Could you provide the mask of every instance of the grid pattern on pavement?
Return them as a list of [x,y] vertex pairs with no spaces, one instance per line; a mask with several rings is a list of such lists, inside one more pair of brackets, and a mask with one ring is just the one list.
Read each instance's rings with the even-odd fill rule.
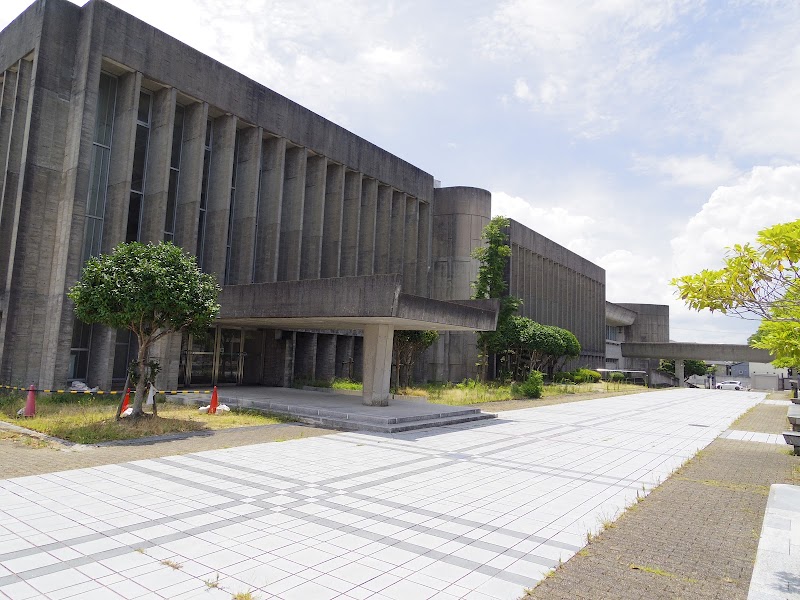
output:
[[346,433],[276,444],[264,444],[0,481],[0,598],[230,598],[231,594],[251,590],[259,598],[477,598],[517,598],[584,545],[587,536],[665,478],[728,427],[737,416],[762,399],[761,393],[674,390],[508,412],[492,422],[388,435]]

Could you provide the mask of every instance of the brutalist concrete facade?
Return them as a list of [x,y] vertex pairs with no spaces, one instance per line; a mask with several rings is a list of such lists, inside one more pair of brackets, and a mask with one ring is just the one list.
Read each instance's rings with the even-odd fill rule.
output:
[[[77,378],[105,388],[120,384],[134,348],[127,333],[76,323],[66,292],[78,278],[86,259],[126,241],[173,241],[197,257],[204,271],[216,274],[224,288],[219,325],[202,340],[172,335],[156,352],[164,368],[159,387],[172,388],[179,384],[238,383],[289,385],[294,378],[329,378],[335,375],[381,379],[372,400],[380,404],[387,389],[393,329],[440,329],[445,333],[426,375],[433,379],[462,379],[475,363],[474,330],[494,328],[496,306],[467,303],[478,266],[470,256],[491,213],[491,194],[474,188],[434,188],[434,177],[101,0],[90,0],[82,8],[64,0],[38,0],[0,34],[0,190],[0,381],[49,387]],[[582,342],[590,365],[602,352],[604,281],[604,271],[516,222],[509,231],[515,253],[509,271],[510,292],[523,297],[525,315],[574,330]],[[296,306],[252,306],[258,298],[274,298],[284,289]],[[353,315],[352,296],[392,300]]]

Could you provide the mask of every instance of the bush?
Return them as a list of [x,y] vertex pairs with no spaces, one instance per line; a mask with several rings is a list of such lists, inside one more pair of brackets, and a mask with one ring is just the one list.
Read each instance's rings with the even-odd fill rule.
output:
[[525,381],[518,385],[518,390],[525,398],[541,398],[543,390],[543,375],[541,372],[533,370]]
[[576,370],[572,372],[572,380],[577,383],[595,383],[600,381],[601,377],[600,373],[596,371],[586,368],[582,368]]
[[617,372],[612,372],[609,376],[609,380],[615,382],[620,382],[624,381],[625,377],[623,373]]
[[572,373],[560,371],[553,374],[552,380],[554,383],[573,382],[573,377]]

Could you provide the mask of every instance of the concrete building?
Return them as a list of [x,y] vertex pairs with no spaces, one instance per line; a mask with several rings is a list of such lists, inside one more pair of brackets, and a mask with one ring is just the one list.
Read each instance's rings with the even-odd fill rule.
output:
[[668,377],[661,377],[656,373],[660,362],[660,358],[633,358],[622,356],[622,343],[640,342],[669,343],[669,305],[661,305],[625,303],[614,303],[605,301],[605,368],[613,370],[646,371],[651,384],[672,382]]
[[[64,0],[38,0],[0,34],[0,381],[49,387],[76,378],[104,388],[121,385],[136,347],[128,333],[77,322],[65,293],[77,279],[86,260],[125,241],[172,241],[197,257],[202,269],[217,276],[223,287],[218,325],[205,336],[171,336],[155,352],[163,367],[159,386],[226,384],[290,385],[295,378],[328,379],[334,375],[364,378],[364,402],[381,405],[387,401],[394,329],[437,329],[445,332],[426,369],[430,379],[461,379],[475,362],[475,331],[495,328],[497,303],[468,301],[478,265],[470,256],[491,213],[491,194],[475,188],[436,188],[432,176],[101,0],[90,0],[82,8]],[[514,253],[508,272],[510,292],[524,299],[523,315],[575,331],[584,349],[586,365],[603,364],[605,272],[519,223],[512,222],[509,233]]]

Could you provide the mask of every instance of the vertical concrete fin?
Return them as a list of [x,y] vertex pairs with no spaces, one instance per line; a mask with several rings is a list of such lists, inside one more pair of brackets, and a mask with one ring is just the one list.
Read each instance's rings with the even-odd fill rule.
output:
[[125,242],[130,197],[137,124],[137,117],[142,75],[137,72],[126,74],[118,78],[117,95],[114,122],[113,140],[109,168],[106,207],[103,232],[102,251],[109,254],[119,243]]
[[374,275],[375,240],[376,236],[376,216],[378,189],[378,184],[376,180],[364,177],[362,181],[360,215],[360,228],[358,256],[358,275]]
[[282,281],[290,281],[300,279],[303,220],[305,198],[307,158],[307,151],[305,147],[291,147],[286,149],[285,168],[283,182],[283,191],[280,227],[280,241],[277,280]]
[[175,230],[175,243],[189,253],[194,255],[198,254],[197,241],[205,152],[205,139],[208,116],[208,103],[198,102],[187,106],[185,110],[184,125],[177,203]]
[[273,137],[263,141],[263,151],[260,194],[258,208],[258,219],[253,278],[255,283],[272,282],[277,280],[283,198],[286,151],[286,138]]
[[206,272],[215,274],[219,283],[222,285],[225,271],[228,225],[231,205],[237,122],[237,117],[232,115],[224,115],[214,119],[214,131],[212,146],[208,197],[205,224],[205,237],[203,251],[203,265]]
[[379,184],[378,189],[375,222],[375,236],[374,273],[379,274],[390,273],[390,252],[392,229],[391,231],[392,217],[392,197],[393,191],[390,186]]
[[255,254],[256,217],[259,188],[263,129],[259,127],[249,127],[240,133],[241,138],[238,159],[236,190],[236,198],[231,245],[229,284],[251,284],[253,272],[253,262]]
[[146,170],[147,175],[144,199],[140,241],[144,243],[157,243],[163,241],[166,219],[173,135],[175,120],[176,90],[172,88],[165,88],[154,94]]
[[345,174],[345,184],[343,205],[341,254],[339,272],[340,276],[356,276],[358,267],[358,253],[361,201],[362,175],[358,172],[348,170]]
[[304,205],[302,227],[300,279],[320,279],[322,259],[322,244],[324,220],[326,216],[325,211],[327,159],[323,156],[314,155],[307,158]]
[[430,277],[431,243],[432,232],[431,223],[431,211],[429,203],[420,201],[418,207],[417,261],[417,289],[416,294],[424,297],[428,297],[430,293]]
[[408,293],[412,294],[416,293],[417,260],[418,246],[419,211],[418,213],[419,202],[416,198],[408,196],[406,200],[404,236],[404,247],[403,289]]
[[322,266],[320,276],[326,278],[340,276],[340,266],[343,241],[342,237],[343,227],[343,209],[345,186],[344,166],[339,164],[329,164],[327,168],[325,191],[325,199],[324,220],[322,236]]
[[389,250],[389,259],[388,272],[403,275],[405,258],[405,233],[406,211],[406,194],[395,190],[392,192],[391,224]]

